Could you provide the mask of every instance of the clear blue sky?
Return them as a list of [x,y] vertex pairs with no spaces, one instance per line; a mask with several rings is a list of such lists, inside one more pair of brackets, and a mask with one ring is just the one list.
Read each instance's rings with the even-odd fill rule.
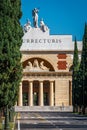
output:
[[21,22],[22,26],[26,23],[26,19],[29,18],[32,24],[32,9],[37,8],[39,8],[39,21],[42,17],[43,18],[45,23],[50,29],[50,33],[53,34],[65,34],[65,35],[69,34],[73,36],[73,40],[76,35],[77,40],[82,40],[84,29],[85,21],[87,24],[87,0],[21,0],[22,2],[22,7],[23,17],[22,15]]

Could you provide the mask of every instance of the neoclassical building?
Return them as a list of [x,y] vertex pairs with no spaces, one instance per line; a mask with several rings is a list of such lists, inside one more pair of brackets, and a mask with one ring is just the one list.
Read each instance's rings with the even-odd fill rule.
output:
[[[39,109],[39,108],[54,109],[58,110],[58,108],[62,108],[62,107],[66,110],[71,111],[72,109],[72,65],[73,59],[74,45],[74,41],[72,41],[72,35],[52,35],[50,34],[50,30],[45,24],[43,20],[43,18],[40,22],[40,27],[38,24],[38,18],[35,22],[35,15],[33,19],[34,22],[32,27],[29,20],[27,22],[24,26],[24,31],[23,42],[21,47],[20,50],[22,53],[22,59],[21,59],[23,66],[23,76],[20,84],[19,91],[19,96],[17,105],[17,109],[21,107],[23,111],[23,106],[25,107],[26,105],[27,109],[33,108],[32,109],[36,108]],[[78,42],[79,58],[81,54],[82,44],[79,40]]]

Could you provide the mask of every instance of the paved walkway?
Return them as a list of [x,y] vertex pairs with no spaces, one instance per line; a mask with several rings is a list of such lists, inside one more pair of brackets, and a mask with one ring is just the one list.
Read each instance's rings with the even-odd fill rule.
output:
[[[66,113],[52,112],[54,113],[50,112],[39,113],[41,112],[34,113],[34,112],[32,113],[21,113],[20,115],[21,117],[19,121],[20,125],[20,130],[87,130],[87,117],[80,116],[70,113]],[[16,130],[18,130],[18,120],[16,120]]]

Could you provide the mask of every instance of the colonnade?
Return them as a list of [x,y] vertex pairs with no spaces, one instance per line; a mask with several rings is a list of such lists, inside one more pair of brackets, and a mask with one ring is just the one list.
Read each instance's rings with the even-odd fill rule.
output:
[[[28,106],[34,106],[33,99],[33,81],[27,81],[29,82],[28,91]],[[43,81],[39,81],[39,87],[38,85],[39,89],[39,100],[38,105],[40,106],[44,106],[44,90],[43,92],[44,88]],[[48,81],[50,82],[49,89],[49,106],[54,106],[54,81]],[[22,83],[21,81],[19,88],[19,95],[18,102],[18,106],[23,106],[23,88]]]

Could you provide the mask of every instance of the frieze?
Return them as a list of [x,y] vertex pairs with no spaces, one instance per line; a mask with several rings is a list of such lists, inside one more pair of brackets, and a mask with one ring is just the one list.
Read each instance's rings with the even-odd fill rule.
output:
[[71,77],[72,76],[72,72],[28,72],[30,73],[26,72],[23,72],[23,76],[24,76],[28,77],[26,76],[31,77],[37,76],[38,77],[42,76],[47,77],[45,76],[50,77]]
[[61,43],[63,41],[60,39],[23,39],[23,43]]

